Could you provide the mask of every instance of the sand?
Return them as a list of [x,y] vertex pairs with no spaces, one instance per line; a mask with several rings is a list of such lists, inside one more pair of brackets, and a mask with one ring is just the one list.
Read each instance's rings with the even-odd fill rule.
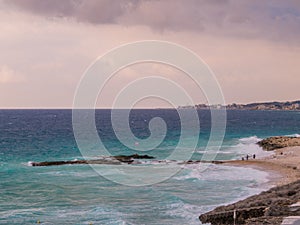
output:
[[281,185],[293,182],[300,179],[300,146],[296,146],[294,147],[290,147],[282,148],[274,150],[274,155],[259,159],[239,160],[224,162],[226,163],[222,165],[229,165],[246,167],[248,166],[252,168],[259,169],[270,173],[270,183],[274,185]]

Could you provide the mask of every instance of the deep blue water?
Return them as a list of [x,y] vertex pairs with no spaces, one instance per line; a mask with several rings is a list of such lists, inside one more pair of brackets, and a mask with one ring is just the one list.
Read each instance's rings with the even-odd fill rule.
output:
[[[27,165],[28,161],[72,160],[82,158],[74,137],[72,125],[72,110],[0,110],[0,224],[32,224],[40,220],[42,224],[193,224],[199,224],[198,218],[199,214],[221,204],[230,202],[261,191],[261,184],[267,181],[267,173],[251,169],[225,167],[214,165],[204,172],[199,172],[199,165],[186,165],[179,174],[163,182],[149,186],[137,187],[131,187],[117,184],[100,176],[91,168],[87,165],[80,165],[48,167],[31,167]],[[228,111],[226,133],[222,148],[216,159],[234,159],[249,153],[263,156],[265,153],[254,143],[261,138],[277,135],[294,135],[300,133],[300,112],[286,111]],[[159,159],[163,159],[171,154],[174,148],[178,143],[181,132],[180,118],[176,110],[131,110],[129,121],[132,132],[137,138],[145,139],[150,136],[149,127],[149,121],[156,116],[163,118],[167,126],[167,134],[162,142],[156,149],[142,153],[152,155]],[[123,145],[115,135],[111,125],[110,116],[110,110],[97,110],[95,118],[98,132],[103,143],[112,155],[140,153]],[[210,111],[203,110],[198,112],[200,120],[200,138],[193,159],[200,159],[205,149],[210,131]],[[89,157],[98,156],[98,146],[91,143]]]

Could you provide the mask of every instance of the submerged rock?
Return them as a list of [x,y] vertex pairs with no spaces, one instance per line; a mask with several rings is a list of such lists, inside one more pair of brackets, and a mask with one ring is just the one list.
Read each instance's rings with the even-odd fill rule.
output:
[[142,155],[135,154],[127,156],[125,155],[120,155],[114,156],[112,157],[122,162],[132,161],[134,159],[154,159],[154,157],[152,156],[146,155]]
[[54,166],[65,165],[70,164],[68,165],[75,164],[120,164],[120,162],[114,162],[110,160],[102,159],[99,159],[95,160],[85,160],[67,161],[54,161],[36,162],[31,162],[30,165],[33,166]]
[[101,159],[89,160],[80,160],[60,161],[53,161],[37,162],[33,162],[27,163],[31,166],[54,166],[70,164],[103,164],[118,165],[122,163],[124,163],[131,164],[134,160],[135,159],[152,159],[155,157],[147,155],[142,155],[134,154],[132,155],[127,156],[125,155],[119,155],[105,158]]

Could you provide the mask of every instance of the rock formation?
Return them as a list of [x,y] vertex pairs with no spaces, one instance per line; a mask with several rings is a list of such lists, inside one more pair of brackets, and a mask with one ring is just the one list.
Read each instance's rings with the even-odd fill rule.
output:
[[257,144],[263,148],[265,150],[269,151],[281,148],[288,147],[296,146],[300,146],[300,137],[293,137],[279,136],[277,137],[271,137],[258,142]]
[[227,225],[235,223],[233,217],[235,210],[236,219],[235,224],[245,224],[249,225],[262,224],[267,224],[278,225],[282,223],[283,217],[290,216],[300,216],[300,206],[297,208],[290,206],[293,204],[300,201],[300,181],[296,181],[296,182],[285,185],[272,188],[269,190],[240,201],[236,203],[225,206],[221,206],[215,209],[210,212],[200,215],[199,219],[203,223],[210,223],[213,225]]
[[134,154],[132,155],[127,156],[125,155],[120,155],[103,158],[99,159],[91,160],[79,160],[59,161],[55,161],[35,162],[30,162],[29,164],[32,166],[50,166],[72,164],[102,164],[121,165],[119,164],[124,163],[131,164],[134,160],[135,159],[153,159],[154,157],[147,155],[142,155]]

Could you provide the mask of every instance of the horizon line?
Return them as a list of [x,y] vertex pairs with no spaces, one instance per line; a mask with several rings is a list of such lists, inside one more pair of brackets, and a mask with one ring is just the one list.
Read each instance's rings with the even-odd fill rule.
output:
[[[35,107],[33,106],[25,107],[21,107],[15,106],[17,107],[0,107],[0,110],[17,110],[24,109],[22,110],[31,109],[41,109],[39,110],[48,109],[58,109],[56,110],[63,109],[76,109],[73,107],[55,107],[39,106]],[[219,103],[220,104],[215,104],[211,105],[204,103],[198,103],[194,105],[202,105],[203,104],[208,106],[219,105],[226,106],[230,105],[235,104],[245,105],[255,103],[266,103],[279,102],[279,103],[300,101],[300,99],[295,99],[297,100],[288,100],[282,101],[278,100],[262,101],[250,102],[244,103],[240,103],[234,102],[223,105]],[[151,107],[129,108],[124,107],[120,108],[98,107],[92,108],[77,108],[80,109],[176,109],[180,107],[183,107],[188,106],[186,105],[181,105],[176,107],[159,107],[155,106]],[[193,106],[193,105],[187,105],[189,106]]]

